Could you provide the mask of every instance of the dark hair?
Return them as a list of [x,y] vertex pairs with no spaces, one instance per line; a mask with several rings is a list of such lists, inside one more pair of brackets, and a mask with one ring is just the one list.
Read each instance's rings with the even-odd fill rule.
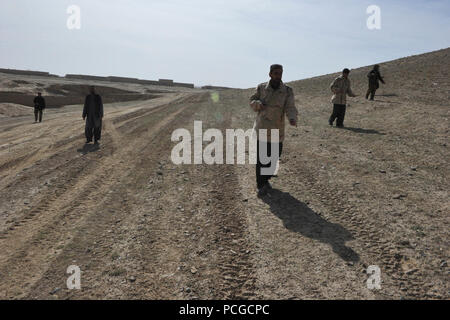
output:
[[346,74],[349,74],[350,72],[351,71],[347,68],[344,68],[342,72]]
[[283,66],[279,64],[272,64],[270,67],[270,72],[271,72],[276,69],[280,69],[283,70]]

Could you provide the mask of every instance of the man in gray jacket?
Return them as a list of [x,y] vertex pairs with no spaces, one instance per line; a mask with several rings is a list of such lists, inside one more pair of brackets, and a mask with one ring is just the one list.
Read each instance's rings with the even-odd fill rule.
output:
[[346,68],[342,71],[342,75],[336,78],[330,86],[330,88],[333,93],[331,102],[333,103],[333,111],[329,119],[329,125],[332,126],[335,119],[337,118],[336,125],[341,128],[344,127],[344,122],[346,107],[346,96],[348,95],[351,97],[357,97],[352,91],[350,81],[348,77],[350,70]]
[[[283,72],[283,68],[280,64],[275,64],[270,67],[269,77],[271,78],[269,82],[259,84],[255,92],[250,98],[250,106],[257,114],[255,129],[257,134],[257,154],[256,177],[258,192],[258,196],[264,196],[272,188],[268,180],[273,176],[278,158],[281,154],[283,145],[285,126],[285,115],[292,126],[296,126],[298,112],[295,106],[294,94],[292,89],[281,81]],[[261,137],[259,133],[261,129],[267,129],[267,138]],[[278,139],[272,137],[271,132],[273,129],[278,130],[279,135]],[[266,156],[270,159],[269,163],[262,163],[261,158]],[[278,157],[276,157],[276,151],[278,151]]]
[[103,104],[100,95],[95,93],[95,87],[91,85],[90,90],[90,94],[86,96],[85,101],[83,112],[82,116],[84,121],[86,118],[85,133],[86,139],[86,143],[91,143],[94,136],[94,143],[97,144],[101,137],[101,133],[103,113]]

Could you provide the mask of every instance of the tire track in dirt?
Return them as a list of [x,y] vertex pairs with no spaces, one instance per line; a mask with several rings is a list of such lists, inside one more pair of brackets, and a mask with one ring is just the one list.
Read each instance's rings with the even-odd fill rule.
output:
[[[247,237],[247,224],[242,205],[242,196],[238,187],[238,180],[235,166],[223,164],[214,165],[200,164],[191,169],[192,183],[201,195],[192,204],[194,216],[188,215],[185,219],[190,222],[185,231],[189,238],[200,242],[191,248],[197,255],[187,257],[186,261],[190,261],[195,257],[197,258],[190,263],[200,264],[198,274],[189,275],[189,268],[186,282],[195,293],[183,291],[184,298],[217,299],[251,299],[256,297],[255,286],[254,269],[250,257],[250,247]],[[232,113],[229,108],[232,101],[225,95],[216,101],[211,98],[194,120],[203,120],[203,131],[207,128],[218,128],[225,138],[225,129],[231,128]],[[184,212],[189,211],[189,205]],[[197,176],[202,178],[193,178]]]
[[[386,221],[377,219],[378,213],[375,208],[368,212],[362,211],[361,206],[350,199],[352,192],[346,188],[337,188],[330,184],[323,183],[312,174],[318,169],[305,158],[300,166],[291,167],[291,162],[284,165],[289,173],[295,170],[296,176],[301,177],[302,193],[309,194],[322,204],[318,205],[325,208],[327,218],[337,222],[350,231],[355,239],[353,247],[360,253],[361,261],[356,265],[363,273],[371,265],[377,265],[381,268],[382,289],[374,292],[379,298],[422,298],[426,297],[427,285],[424,276],[418,269],[413,272],[402,269],[403,259],[401,247],[393,241],[392,235],[387,234]],[[316,158],[315,161],[326,162],[325,159],[321,160]]]
[[[119,171],[123,173],[122,177],[116,181],[114,188],[108,188],[112,191],[107,193],[106,200],[102,198],[102,192],[96,192],[96,201],[86,206],[91,213],[76,228],[76,235],[66,247],[64,253],[59,255],[52,264],[51,268],[36,284],[29,297],[47,296],[51,289],[43,291],[42,287],[51,288],[53,282],[56,287],[62,286],[66,277],[63,272],[75,257],[78,264],[90,268],[89,272],[83,276],[83,281],[89,284],[84,288],[88,290],[100,280],[104,271],[102,267],[108,265],[109,257],[104,250],[101,256],[96,257],[91,261],[92,255],[84,249],[88,247],[97,250],[96,241],[110,243],[101,245],[104,249],[112,247],[122,240],[114,239],[115,235],[108,231],[115,228],[117,221],[127,225],[126,234],[139,234],[133,230],[140,226],[136,224],[127,224],[128,220],[135,218],[133,213],[140,200],[138,199],[139,187],[143,181],[138,182],[134,179],[142,180],[145,174],[141,166],[155,163],[155,155],[147,153],[156,149],[152,145],[157,144],[160,148],[158,136],[163,128],[170,125],[171,121],[179,114],[189,109],[189,104],[176,109],[177,105],[172,105],[173,111],[164,116],[162,120],[156,123],[147,131],[145,127],[141,127],[140,132],[135,134],[141,138],[138,143],[133,145],[133,149],[141,151],[130,153],[128,161],[123,154],[119,157],[124,164]],[[114,293],[121,296],[121,289]],[[86,294],[101,294],[97,291],[93,293],[89,292]],[[127,254],[125,249],[121,254]],[[143,132],[147,138],[143,139]],[[118,270],[109,270],[113,273]],[[98,213],[95,212],[98,207]]]
[[[250,258],[250,246],[246,236],[247,232],[247,221],[241,206],[243,197],[237,187],[239,183],[235,167],[231,165],[221,165],[218,169],[213,180],[219,182],[214,185],[214,197],[217,201],[216,207],[222,208],[222,214],[215,214],[216,225],[223,226],[216,234],[217,242],[226,250],[223,250],[224,254],[220,257],[218,266],[221,271],[222,280],[221,299],[251,299],[256,297],[254,271],[254,267]],[[223,107],[227,103],[222,99],[221,104],[224,111],[224,120],[220,126],[224,137],[226,129],[231,128],[232,116],[231,112]]]
[[[70,172],[69,177],[69,182],[63,182],[58,185],[58,192],[40,202],[38,207],[33,209],[7,233],[3,234],[2,245],[6,250],[2,252],[1,273],[12,273],[23,272],[20,264],[20,260],[32,261],[35,265],[29,267],[27,274],[38,274],[41,267],[45,264],[43,260],[45,252],[52,250],[52,246],[47,242],[40,241],[40,236],[31,232],[40,230],[40,234],[46,234],[43,240],[51,238],[52,243],[57,243],[61,246],[66,235],[71,233],[81,223],[84,211],[94,206],[98,199],[93,196],[94,192],[101,195],[101,191],[106,191],[108,187],[117,177],[111,174],[110,167],[121,167],[119,172],[125,173],[129,164],[122,160],[132,147],[131,146],[108,158],[97,160],[98,164],[92,171],[85,172],[82,158],[81,165],[77,168],[79,172]],[[103,181],[100,191],[98,190],[95,181]],[[106,140],[106,144],[118,145],[120,143]],[[45,213],[45,215],[32,220],[38,213]],[[117,139],[117,132],[113,132],[111,139]],[[177,114],[180,110],[173,113],[172,117]],[[83,159],[85,164],[89,159]],[[82,170],[84,174],[78,177]],[[24,238],[24,234],[29,235]]]

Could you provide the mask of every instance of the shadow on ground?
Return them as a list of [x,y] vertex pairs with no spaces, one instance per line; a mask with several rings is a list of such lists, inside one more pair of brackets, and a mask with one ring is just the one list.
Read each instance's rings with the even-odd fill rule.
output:
[[385,94],[377,94],[377,96],[391,97],[395,97],[399,96],[395,93],[387,93]]
[[351,131],[356,133],[371,134],[385,135],[385,133],[382,133],[376,130],[372,129],[367,129],[352,127],[344,127],[339,129],[343,129]]
[[261,199],[270,206],[270,210],[279,218],[282,220],[284,226],[288,229],[301,235],[330,245],[335,253],[344,260],[350,262],[355,262],[359,261],[359,255],[350,248],[345,245],[345,242],[354,239],[350,232],[340,225],[329,222],[321,217],[305,204],[298,200],[288,193],[276,189],[272,189],[269,196],[268,194]]
[[77,152],[79,152],[83,154],[84,155],[90,152],[95,152],[99,150],[100,150],[100,148],[98,144],[91,144],[85,143],[82,148],[78,149]]
[[401,104],[401,102],[392,101],[390,100],[385,100],[375,99],[372,101],[377,102],[381,102],[391,104]]

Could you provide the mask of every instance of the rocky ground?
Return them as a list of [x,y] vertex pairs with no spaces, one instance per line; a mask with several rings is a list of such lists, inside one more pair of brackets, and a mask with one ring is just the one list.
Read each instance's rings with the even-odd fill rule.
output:
[[[171,160],[171,133],[178,128],[193,129],[194,120],[203,120],[203,129],[252,128],[255,115],[247,103],[252,90],[173,92],[146,101],[106,104],[101,147],[85,146],[80,105],[47,110],[42,123],[34,125],[32,115],[3,116],[0,120],[0,296],[4,299],[383,299],[449,299],[449,202],[448,141],[449,95],[448,70],[450,51],[446,50],[380,64],[387,84],[378,91],[374,101],[364,100],[367,68],[353,70],[350,75],[357,98],[350,98],[344,129],[329,126],[327,120],[331,110],[329,85],[336,74],[292,82],[300,117],[298,127],[288,127],[278,175],[273,181],[274,190],[262,199],[256,197],[253,165],[174,165]],[[370,290],[367,286],[367,267],[377,265],[381,272],[381,290]],[[66,284],[70,264],[81,268],[81,290],[69,290]]]

